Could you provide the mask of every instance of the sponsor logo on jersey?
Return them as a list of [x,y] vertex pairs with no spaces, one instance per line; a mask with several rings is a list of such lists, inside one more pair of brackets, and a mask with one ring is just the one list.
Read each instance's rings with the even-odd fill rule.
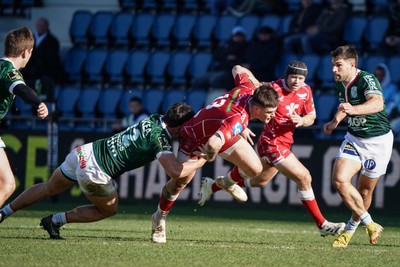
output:
[[11,81],[22,80],[23,80],[23,79],[21,75],[17,70],[13,70],[13,71],[8,73],[8,76]]
[[84,156],[84,154],[81,147],[77,147],[79,148],[76,148],[76,150],[78,157],[79,165],[81,169],[82,169],[86,168],[86,164],[87,162]]
[[307,93],[303,93],[305,94],[297,94],[298,98],[301,100],[305,100],[307,96]]
[[243,130],[243,126],[239,123],[236,123],[233,127],[233,129],[232,130],[234,135],[240,134]]
[[350,90],[351,90],[351,96],[352,98],[356,98],[358,95],[357,91],[357,87],[356,86],[352,86]]
[[159,138],[158,136],[158,141],[161,147],[165,150],[172,150],[172,146],[169,140],[169,139],[164,136],[160,136]]
[[364,165],[363,163],[365,169],[369,170],[373,170],[376,166],[376,162],[372,159],[366,159],[368,160],[364,161]]

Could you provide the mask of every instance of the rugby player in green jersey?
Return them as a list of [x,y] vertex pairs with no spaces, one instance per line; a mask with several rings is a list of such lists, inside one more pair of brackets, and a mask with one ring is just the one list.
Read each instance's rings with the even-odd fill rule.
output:
[[82,191],[92,204],[77,207],[69,211],[47,216],[41,219],[41,225],[49,234],[51,239],[61,239],[59,231],[60,227],[66,223],[89,222],[98,221],[117,214],[118,194],[113,179],[118,177],[124,172],[141,167],[157,158],[169,177],[176,179],[180,177],[185,177],[204,165],[205,159],[182,163],[178,162],[173,152],[172,143],[172,137],[178,137],[180,128],[183,123],[194,116],[194,112],[191,106],[183,103],[175,103],[169,108],[164,116],[154,114],[129,127],[125,130],[110,137],[98,140],[78,147],[68,154],[61,166],[56,169],[48,182],[37,184],[21,193],[17,198],[0,211],[4,219],[20,209],[27,207],[43,199],[61,193],[77,182]]
[[[19,69],[25,67],[31,56],[34,43],[34,39],[31,31],[27,28],[21,28],[10,31],[7,35],[4,44],[4,57],[0,59],[0,120],[4,118],[11,107],[15,96],[19,97],[25,102],[36,108],[38,117],[43,120],[48,114],[47,106],[42,101],[35,91],[26,85]],[[16,186],[13,174],[6,154],[4,150],[5,145],[0,136],[0,208],[11,195],[14,191]],[[1,222],[1,214],[0,219]]]
[[[335,89],[340,101],[337,112],[331,121],[324,125],[324,134],[330,134],[346,116],[347,118],[347,131],[333,167],[332,183],[342,198],[347,207],[352,211],[352,215],[341,235],[332,243],[332,247],[347,247],[350,240],[360,223],[366,226],[366,230],[371,244],[376,244],[384,228],[373,221],[368,211],[371,204],[373,191],[380,177],[384,175],[391,157],[393,142],[393,135],[385,107],[385,103],[380,83],[374,75],[365,71],[357,69],[358,57],[355,47],[350,45],[344,45],[331,52],[333,68],[332,69],[335,82]],[[351,183],[352,179],[359,172],[357,188]]]

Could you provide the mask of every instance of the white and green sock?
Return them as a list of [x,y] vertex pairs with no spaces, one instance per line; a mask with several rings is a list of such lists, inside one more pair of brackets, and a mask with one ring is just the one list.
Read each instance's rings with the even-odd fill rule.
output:
[[66,218],[66,214],[65,212],[61,212],[61,213],[54,214],[52,217],[52,222],[56,224],[61,226],[62,225],[66,224],[67,222]]

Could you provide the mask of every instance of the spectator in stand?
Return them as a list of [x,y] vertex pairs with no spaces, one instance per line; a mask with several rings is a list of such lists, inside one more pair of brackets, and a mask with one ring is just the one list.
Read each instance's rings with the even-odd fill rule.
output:
[[234,87],[231,71],[234,66],[241,64],[244,60],[244,55],[248,45],[247,37],[244,30],[241,26],[237,26],[232,29],[231,36],[227,43],[217,49],[214,53],[211,68],[207,73],[193,79],[192,86],[195,89],[207,90],[210,89],[225,89]]
[[251,70],[255,77],[257,77],[262,81],[269,81],[274,79],[275,66],[278,62],[280,53],[277,52],[280,51],[280,46],[279,41],[275,34],[274,30],[268,26],[263,26],[258,29],[256,39],[251,41],[245,53],[244,61],[243,66]]
[[315,22],[315,18],[317,18],[323,8],[320,5],[313,2],[313,0],[301,0],[301,7],[298,11],[294,13],[289,25],[289,30],[287,34],[283,36],[283,43],[284,49],[290,51],[294,51],[295,53],[299,53],[298,49],[301,47],[298,44],[298,39],[303,36],[308,28],[312,26]]
[[385,63],[381,63],[374,69],[374,74],[380,83],[382,88],[383,95],[385,100],[386,110],[390,118],[393,111],[395,111],[396,107],[396,102],[395,104],[396,96],[400,93],[398,89],[398,88],[395,84],[391,82],[391,77],[390,72],[388,68]]
[[[26,83],[29,87],[41,90],[40,94],[48,95],[46,100],[53,100],[54,96],[54,87],[61,77],[62,73],[60,56],[59,55],[60,47],[58,39],[50,32],[49,26],[49,22],[45,17],[40,17],[36,22],[36,31],[32,34],[34,34],[35,43],[31,58],[25,68],[21,70]],[[39,83],[41,84],[41,88],[37,88]]]
[[236,8],[240,5],[242,1],[240,0],[211,0],[209,6],[210,4],[210,8],[211,14],[219,16],[219,15],[226,14],[229,8]]
[[324,8],[319,14],[314,25],[308,27],[305,33],[292,38],[291,45],[286,47],[289,51],[294,52],[291,48],[294,47],[301,47],[301,52],[304,54],[313,54],[311,53],[323,54],[329,52],[332,48],[337,46],[340,41],[345,25],[347,19],[351,12],[347,5],[343,4],[343,0],[331,0],[329,7]]
[[393,3],[390,8],[388,8],[390,20],[389,28],[386,34],[382,51],[384,51],[387,55],[400,54],[400,0],[397,0],[396,3]]
[[143,106],[142,100],[138,97],[132,97],[129,102],[129,108],[130,114],[122,118],[121,122],[117,123],[113,125],[113,130],[116,132],[122,131],[122,130],[127,128],[137,123],[148,116],[147,112],[146,111]]

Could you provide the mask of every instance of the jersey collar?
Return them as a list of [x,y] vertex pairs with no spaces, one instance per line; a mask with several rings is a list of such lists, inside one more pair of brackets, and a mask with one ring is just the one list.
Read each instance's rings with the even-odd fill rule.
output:
[[160,117],[160,123],[163,128],[163,130],[164,128],[170,138],[172,138],[170,133],[169,132],[167,128],[167,126],[162,119],[162,117]]

